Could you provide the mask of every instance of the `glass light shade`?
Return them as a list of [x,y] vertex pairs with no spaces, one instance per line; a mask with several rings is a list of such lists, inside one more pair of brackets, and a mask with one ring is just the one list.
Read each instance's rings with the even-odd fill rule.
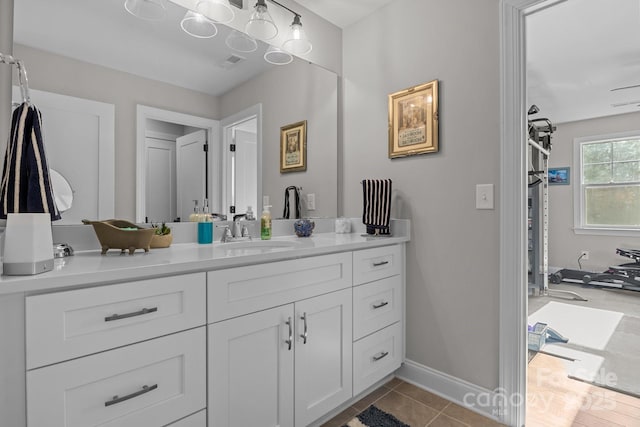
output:
[[290,31],[287,40],[283,44],[282,48],[296,55],[303,55],[309,53],[312,49],[312,45],[307,38],[307,37],[297,16],[293,23],[290,27]]
[[214,22],[225,24],[231,22],[234,18],[235,14],[228,0],[201,0],[196,5],[196,11]]
[[213,37],[217,34],[218,30],[214,22],[200,14],[189,10],[184,17],[180,24],[182,29],[188,34],[194,37],[201,38],[209,38]]
[[234,30],[226,37],[225,42],[228,47],[237,51],[246,53],[253,52],[257,50],[257,42],[252,38],[246,34],[236,30]]
[[255,7],[255,9],[245,27],[245,32],[251,37],[263,40],[269,40],[274,38],[278,33],[278,29],[267,9],[266,4],[258,2]]
[[269,63],[276,65],[285,65],[291,63],[293,60],[293,56],[289,53],[271,45],[267,50],[264,55],[264,59]]
[[164,0],[126,0],[124,4],[125,9],[133,15],[139,18],[152,21],[159,21],[163,20],[166,14],[166,8],[164,4]]

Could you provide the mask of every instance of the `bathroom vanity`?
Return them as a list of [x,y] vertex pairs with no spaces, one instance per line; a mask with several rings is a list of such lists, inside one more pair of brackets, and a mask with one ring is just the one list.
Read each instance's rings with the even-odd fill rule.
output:
[[307,239],[288,236],[262,241],[201,245],[188,243],[128,256],[113,252],[85,251],[59,261],[55,271],[31,277],[1,277],[0,301],[22,302],[23,308],[1,314],[4,323],[2,327],[3,347],[12,349],[0,359],[3,374],[21,362],[14,359],[23,355],[23,369],[3,384],[3,393],[18,393],[7,400],[23,403],[0,408],[12,420],[21,420],[30,427],[145,426],[201,427],[302,426],[319,424],[328,415],[392,374],[401,365],[404,355],[404,319],[405,244],[409,237],[407,221],[398,221],[395,237],[373,239],[354,234],[318,233]]

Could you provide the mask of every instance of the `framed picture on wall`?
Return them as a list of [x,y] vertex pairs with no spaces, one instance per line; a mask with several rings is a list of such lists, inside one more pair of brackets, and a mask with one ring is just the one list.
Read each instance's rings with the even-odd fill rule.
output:
[[570,185],[570,167],[561,167],[557,168],[548,168],[548,179],[549,185]]
[[306,171],[307,167],[307,142],[306,140],[307,120],[281,127],[280,144],[280,173]]
[[403,157],[413,155],[438,152],[438,79],[433,81],[399,91],[388,96],[389,110],[389,158]]

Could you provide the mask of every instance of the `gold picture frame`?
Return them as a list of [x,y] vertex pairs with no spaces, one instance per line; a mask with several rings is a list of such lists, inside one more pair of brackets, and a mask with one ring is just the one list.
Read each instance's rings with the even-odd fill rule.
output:
[[306,171],[307,167],[307,121],[306,120],[281,127],[280,144],[280,173]]
[[394,158],[422,154],[438,152],[438,79],[396,92],[388,96],[389,108],[389,158]]

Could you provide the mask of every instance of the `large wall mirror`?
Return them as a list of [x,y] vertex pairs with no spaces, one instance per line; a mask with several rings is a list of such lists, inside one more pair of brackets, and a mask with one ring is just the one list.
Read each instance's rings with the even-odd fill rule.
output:
[[[258,40],[258,49],[252,53],[233,51],[224,41],[234,31],[219,24],[216,37],[199,39],[185,33],[179,25],[187,10],[170,2],[166,2],[167,14],[163,21],[155,22],[138,19],[126,11],[121,0],[93,2],[74,0],[55,2],[44,0],[15,0],[14,35],[14,55],[24,61],[29,72],[30,87],[41,91],[114,105],[113,217],[137,221],[166,219],[149,217],[141,203],[140,191],[144,191],[144,199],[158,199],[150,191],[173,191],[162,167],[147,171],[139,150],[140,127],[144,126],[143,139],[171,134],[153,117],[140,126],[140,107],[199,118],[218,124],[208,137],[210,150],[201,154],[207,162],[206,181],[211,210],[224,213],[236,202],[236,212],[244,212],[249,204],[259,213],[264,195],[270,196],[275,219],[281,215],[285,189],[292,184],[300,188],[303,200],[307,194],[315,194],[317,210],[307,211],[303,205],[304,216],[329,217],[337,215],[337,128],[338,78],[334,73],[297,58],[289,65],[271,65],[262,58],[268,46]],[[280,127],[307,119],[308,168],[305,172],[281,174],[279,170]],[[233,140],[223,135],[236,135],[235,125],[243,141],[255,141],[258,147],[253,153],[229,155],[228,149]],[[51,162],[67,162],[64,167],[51,166],[55,169],[72,170],[83,167],[83,159],[70,148],[69,152],[53,154]],[[176,123],[186,135],[207,127]],[[237,115],[258,110],[260,118],[253,123]],[[169,220],[185,216],[177,204],[175,209],[166,215]],[[246,198],[241,188],[251,188],[256,194]],[[156,157],[166,162],[168,157],[159,150]],[[102,219],[103,213],[97,211],[90,219]],[[140,189],[139,176],[145,176],[145,185]],[[252,124],[257,135],[252,136],[247,124]],[[191,210],[194,196],[189,195],[187,202]],[[242,177],[234,176],[231,171],[242,171]],[[88,168],[86,174],[98,173],[94,168]],[[240,187],[229,187],[231,182]]]

